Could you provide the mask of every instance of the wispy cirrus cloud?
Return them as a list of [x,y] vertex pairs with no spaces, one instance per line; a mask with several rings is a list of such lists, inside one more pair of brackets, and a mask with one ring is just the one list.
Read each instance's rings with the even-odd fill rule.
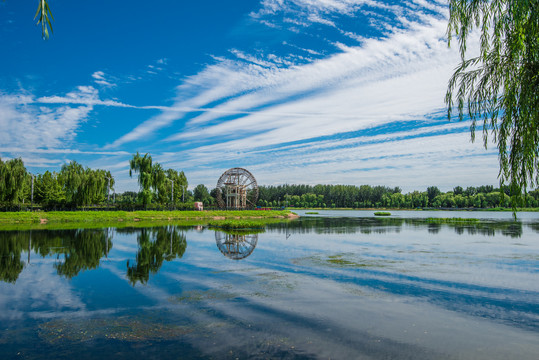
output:
[[3,158],[16,157],[22,157],[26,166],[42,168],[56,167],[62,164],[71,156],[125,156],[129,153],[122,151],[80,150],[76,141],[77,136],[96,105],[115,106],[124,106],[114,101],[100,101],[97,90],[91,86],[79,86],[73,91],[63,96],[55,96],[38,98],[27,92],[23,94],[10,94],[0,93],[0,154]]
[[[136,121],[122,123],[130,129],[116,137],[90,165],[105,166],[118,170],[117,184],[132,184],[125,171],[127,154],[137,151],[148,152],[165,166],[186,170],[192,184],[203,183],[213,186],[207,179],[217,178],[222,170],[234,166],[246,166],[259,173],[266,183],[301,182],[336,182],[384,184],[408,188],[401,180],[415,185],[414,174],[422,174],[425,184],[466,184],[452,178],[467,179],[474,173],[475,182],[490,183],[481,179],[495,178],[496,154],[468,141],[467,123],[449,124],[445,119],[443,100],[448,79],[459,59],[458,51],[448,48],[446,40],[447,8],[444,2],[416,0],[390,2],[371,0],[266,0],[261,3],[259,10],[248,15],[250,26],[276,37],[272,41],[236,42],[220,54],[210,55],[212,60],[199,71],[178,81],[173,98],[168,98],[160,104],[132,104],[127,101],[105,99],[99,86],[79,86],[68,94],[25,99],[26,105],[18,104],[17,112],[52,112],[60,109],[81,111],[78,123],[62,137],[58,135],[59,142],[73,140],[80,126],[95,107],[109,107],[128,112],[154,110],[148,117],[138,116]],[[171,65],[166,57],[143,66],[142,72],[165,72]],[[92,76],[96,85],[114,84],[113,77],[97,70]],[[473,164],[473,171],[458,171],[458,167]]]
[[[377,1],[298,0],[288,1],[269,0],[262,3],[262,9],[250,16],[261,23],[272,22],[278,27],[287,22],[286,17],[296,13],[294,26],[327,25],[336,29],[332,52],[323,52],[289,40],[283,41],[282,46],[291,52],[286,54],[257,49],[253,50],[231,49],[229,57],[214,57],[215,62],[196,74],[188,77],[178,86],[174,104],[136,127],[112,143],[108,148],[114,148],[151,137],[164,138],[165,147],[188,146],[190,150],[157,152],[155,158],[167,165],[186,169],[196,182],[204,182],[229,166],[244,165],[262,173],[267,182],[305,182],[306,177],[316,182],[358,182],[381,183],[375,179],[385,173],[396,175],[385,178],[386,182],[405,187],[395,176],[414,184],[414,173],[420,172],[427,183],[454,186],[455,180],[448,176],[447,169],[453,168],[452,174],[468,181],[496,177],[496,155],[492,152],[485,152],[481,145],[470,143],[467,133],[469,124],[448,125],[445,119],[443,100],[448,79],[459,59],[457,50],[447,48],[446,40],[447,8],[442,2],[406,1],[389,4]],[[378,29],[377,36],[369,36],[346,27],[339,17],[368,18],[372,12],[376,14],[369,26]],[[457,171],[456,167],[466,165],[465,156],[478,160],[473,172]],[[382,132],[383,139],[373,140],[372,132]],[[461,147],[462,152],[454,151],[453,146]]]
[[[184,122],[186,126],[176,135],[168,136],[169,141],[201,136],[201,132],[208,134],[217,133],[220,128],[234,131],[232,125],[235,121],[239,127],[248,124],[250,129],[269,130],[273,125],[259,123],[254,118],[228,119],[226,125],[222,124],[201,128],[196,125],[218,121],[225,114],[262,114],[265,123],[273,111],[278,118],[284,113],[296,116],[306,114],[310,119],[314,113],[320,117],[351,118],[364,115],[370,115],[362,105],[362,98],[368,104],[376,103],[380,106],[392,102],[397,98],[402,99],[399,104],[413,104],[425,96],[432,100],[434,93],[437,97],[431,108],[418,110],[426,112],[440,106],[446,79],[441,77],[448,75],[457,55],[447,49],[443,36],[446,26],[445,18],[425,15],[421,22],[413,23],[406,32],[397,30],[390,38],[366,40],[362,47],[351,47],[340,44],[338,53],[302,64],[285,63],[280,59],[270,57],[262,58],[237,50],[231,50],[237,59],[216,58],[217,63],[209,66],[201,72],[186,79],[178,88],[177,102],[163,113],[148,120],[112,144],[113,147],[143,138],[186,117],[191,108],[203,112]],[[369,87],[380,88],[380,82],[386,82],[386,89],[379,90],[378,94],[386,95],[376,98],[372,95],[366,96],[360,92],[372,93]],[[405,84],[400,80],[403,75],[415,83]],[[402,108],[396,113],[409,114],[406,108]],[[425,82],[416,83],[422,72]],[[337,102],[324,101],[328,96]],[[325,107],[311,105],[319,104],[321,99]],[[441,76],[430,76],[432,72],[441,74]],[[413,95],[409,88],[419,91]],[[394,87],[395,83],[402,84],[398,89]],[[301,119],[295,119],[294,123],[302,123]],[[333,124],[337,132],[339,124]],[[340,100],[344,94],[346,101]],[[174,109],[186,109],[181,112]],[[341,106],[343,102],[348,106]]]
[[39,147],[56,147],[68,143],[74,139],[80,126],[86,119],[89,113],[92,109],[92,105],[70,106],[62,106],[51,108],[37,106],[33,104],[33,98],[29,96],[9,95],[0,95],[0,126],[2,130],[0,133],[0,144],[4,147],[15,147],[28,149]]
[[52,96],[40,97],[35,100],[36,103],[51,104],[66,104],[94,106],[97,105],[109,106],[124,107],[132,107],[129,105],[123,104],[119,102],[111,100],[101,100],[99,97],[99,91],[92,86],[78,86],[75,91],[71,91],[64,96],[60,96],[56,95]]
[[99,85],[109,87],[116,86],[116,84],[112,83],[112,81],[107,77],[103,71],[97,71],[92,74],[92,78],[93,78],[95,83]]

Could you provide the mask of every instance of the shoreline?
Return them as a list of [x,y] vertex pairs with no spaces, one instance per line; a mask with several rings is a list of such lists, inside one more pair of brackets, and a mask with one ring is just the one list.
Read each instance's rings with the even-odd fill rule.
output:
[[242,219],[256,219],[261,220],[268,219],[279,219],[288,220],[300,217],[289,210],[270,210],[266,211],[256,210],[230,211],[223,210],[215,211],[211,210],[207,211],[151,211],[135,211],[131,212],[123,211],[84,211],[62,212],[10,212],[0,213],[0,230],[8,225],[38,225],[75,223],[84,224],[101,223],[122,225],[139,223],[168,222],[203,222],[207,220]]
[[[510,208],[504,208],[500,207],[494,208],[315,208],[317,207],[309,208],[301,208],[297,207],[291,208],[289,207],[285,209],[292,211],[296,210],[307,211],[313,210],[322,211],[344,211],[342,210],[351,211],[419,211],[468,211],[491,212],[511,212],[514,210]],[[539,212],[539,208],[517,208],[516,212]]]

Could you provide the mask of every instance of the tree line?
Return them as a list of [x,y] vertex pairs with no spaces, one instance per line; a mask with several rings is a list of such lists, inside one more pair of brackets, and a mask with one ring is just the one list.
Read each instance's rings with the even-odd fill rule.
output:
[[[356,185],[293,185],[263,186],[259,188],[260,197],[258,205],[267,207],[286,206],[313,208],[396,208],[400,209],[419,208],[480,208],[511,207],[511,191],[508,185],[497,188],[491,185],[464,188],[460,186],[455,187],[452,191],[442,192],[435,186],[430,186],[423,192],[415,191],[404,194],[399,187],[392,188],[384,186]],[[526,193],[525,202],[525,207],[539,208],[539,189]]]
[[[166,209],[172,207],[178,209],[193,209],[192,201],[202,201],[205,207],[217,207],[216,189],[209,190],[206,186],[199,184],[191,191],[187,189],[188,183],[187,178],[183,171],[163,168],[161,164],[153,160],[150,154],[141,155],[137,152],[129,161],[130,177],[137,176],[140,192],[129,191],[119,194],[114,193],[115,180],[108,170],[86,168],[75,161],[62,165],[60,172],[49,172],[35,175],[28,172],[20,158],[4,161],[0,160],[0,208],[16,210],[35,205],[46,210],[55,209],[75,209],[104,206],[122,209]],[[257,206],[264,207],[344,208],[478,208],[511,207],[511,190],[509,186],[496,187],[489,185],[465,188],[458,186],[451,191],[441,192],[437,186],[430,186],[424,191],[416,191],[405,193],[398,187],[362,185],[321,185],[287,184],[276,186],[260,186]],[[539,208],[539,189],[526,193],[524,207]]]
[[114,179],[109,171],[98,169],[85,168],[75,161],[62,165],[60,172],[47,172],[35,175],[27,171],[22,160],[18,158],[5,161],[0,160],[0,204],[7,208],[36,203],[46,207],[82,207],[102,203],[107,199],[107,190],[114,186]]
[[46,209],[82,209],[94,206],[113,205],[117,207],[140,208],[147,208],[152,205],[163,206],[176,206],[181,207],[185,202],[193,201],[192,194],[187,191],[188,182],[184,172],[173,169],[164,169],[161,164],[154,162],[149,154],[142,156],[137,152],[130,161],[130,177],[137,173],[140,192],[126,192],[119,195],[117,200],[114,191],[115,180],[110,171],[85,167],[74,160],[63,165],[59,172],[46,171],[42,174],[33,174],[28,172],[20,158],[3,161],[0,157],[0,208],[14,210],[36,206]]

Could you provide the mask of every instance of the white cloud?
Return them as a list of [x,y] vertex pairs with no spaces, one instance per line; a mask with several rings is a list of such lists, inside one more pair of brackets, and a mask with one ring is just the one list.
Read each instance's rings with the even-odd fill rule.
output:
[[[26,149],[45,147],[56,147],[68,143],[74,139],[80,126],[86,119],[89,113],[92,109],[92,105],[72,106],[46,107],[33,105],[33,100],[30,96],[7,95],[0,95],[0,127],[2,130],[0,133],[0,143],[2,147],[16,147]],[[85,95],[88,89],[82,89]]]
[[92,78],[93,78],[95,83],[99,85],[111,87],[116,85],[109,80],[111,79],[107,79],[104,72],[102,71],[97,71],[92,74]]
[[[469,179],[471,173],[479,179],[496,177],[496,155],[491,152],[485,152],[479,144],[469,144],[464,124],[431,123],[433,113],[444,111],[443,101],[448,79],[459,59],[457,49],[448,49],[446,41],[447,12],[446,3],[412,0],[390,5],[383,1],[323,0],[265,0],[260,11],[251,15],[255,20],[277,24],[275,28],[294,26],[315,33],[321,26],[310,26],[316,23],[331,26],[335,37],[322,40],[333,47],[307,48],[306,43],[295,44],[293,38],[279,43],[289,54],[270,48],[247,50],[231,46],[227,58],[215,56],[213,62],[198,73],[184,78],[178,87],[172,106],[134,105],[100,98],[98,90],[91,86],[82,86],[63,96],[42,97],[37,99],[20,97],[11,108],[18,114],[25,113],[52,117],[60,108],[67,124],[70,120],[74,125],[64,127],[64,135],[56,135],[57,143],[74,139],[78,128],[94,106],[162,110],[159,114],[132,126],[131,130],[115,139],[106,149],[127,148],[132,142],[140,152],[146,150],[165,166],[185,169],[192,183],[206,183],[231,165],[245,165],[261,174],[264,183],[301,182],[379,183],[401,180],[413,185],[418,172],[429,183],[446,183],[467,185],[457,179]],[[133,186],[134,180],[128,179],[122,157],[127,157],[125,152],[103,151],[104,164],[120,171],[116,183],[126,187]],[[370,37],[343,26],[342,17],[349,17],[356,21],[373,21],[369,26],[384,29]],[[160,71],[167,62],[163,57],[147,67],[147,71]],[[97,71],[92,76],[97,81],[111,82],[103,71]],[[14,148],[22,144],[0,142]],[[473,170],[458,171],[458,167],[469,168],[472,163]],[[427,147],[441,145],[437,150],[428,151]],[[452,146],[459,146],[463,152],[454,152]],[[392,184],[407,187],[402,181]],[[414,131],[409,123],[419,127]],[[429,168],[437,170],[427,175]],[[439,164],[433,164],[437,155]]]
[[[190,120],[186,129],[169,137],[168,141],[207,137],[226,137],[244,133],[264,133],[253,138],[244,138],[237,142],[238,147],[260,146],[350,131],[354,131],[397,120],[420,117],[443,107],[443,98],[447,81],[453,65],[458,59],[458,54],[447,49],[446,44],[440,37],[445,29],[445,21],[432,19],[430,24],[417,24],[413,32],[398,32],[386,40],[367,40],[362,47],[342,47],[343,52],[306,65],[282,69],[248,66],[246,71],[221,71],[221,85],[238,83],[241,77],[247,85],[241,94],[236,86],[223,96],[226,100],[213,108],[213,112],[206,112]],[[203,127],[201,125],[219,120],[222,115],[218,112],[231,113],[245,111],[246,116]],[[222,63],[223,67],[230,67],[231,63]],[[208,93],[203,91],[199,97],[203,98]],[[201,79],[208,79],[203,72]],[[232,68],[240,66],[236,62]]]
[[[331,13],[352,14],[361,6],[383,8],[394,17],[390,21],[380,16],[377,21],[385,22],[386,36],[378,38],[356,37],[362,45],[338,44],[338,52],[325,57],[282,66],[283,62],[257,51],[231,50],[236,59],[215,58],[216,62],[199,73],[188,78],[179,86],[175,104],[158,115],[139,125],[111,145],[118,146],[153,135],[167,141],[167,155],[153,152],[154,157],[166,166],[185,169],[192,184],[201,183],[211,187],[222,171],[233,166],[245,166],[261,175],[261,183],[370,183],[421,189],[433,183],[449,189],[456,185],[473,185],[497,182],[497,158],[495,152],[484,150],[480,143],[470,144],[467,123],[449,124],[443,120],[431,127],[433,113],[439,120],[445,108],[443,101],[448,79],[459,59],[457,49],[448,49],[446,40],[447,8],[440,2],[425,3],[419,0],[394,6],[372,1],[319,1],[300,0],[290,2],[266,0],[262,11],[251,16],[265,18],[280,11],[288,11],[292,5],[308,10],[303,20],[316,15],[325,20]],[[355,33],[337,28],[343,35],[353,38]],[[291,44],[287,42],[282,44],[305,52],[303,47]],[[383,134],[374,136],[362,134],[374,130]],[[412,131],[406,123],[419,127]],[[405,130],[383,128],[401,126]],[[189,149],[174,152],[175,147]],[[323,55],[313,50],[311,54]]]
[[100,100],[98,90],[91,86],[78,86],[75,91],[70,92],[63,96],[53,96],[41,97],[35,100],[36,103],[51,104],[66,104],[82,105],[93,106],[97,105],[121,107],[134,107],[112,100]]
[[[304,64],[277,66],[275,61],[269,61],[238,50],[232,50],[238,61],[221,59],[198,74],[188,78],[178,88],[177,102],[167,111],[148,120],[113,143],[113,147],[143,138],[171,125],[189,112],[173,110],[179,108],[212,108],[189,121],[186,128],[175,135],[168,136],[169,141],[204,136],[229,136],[240,128],[249,131],[274,130],[277,126],[281,132],[291,133],[283,123],[304,124],[309,121],[308,132],[302,132],[303,137],[320,135],[327,135],[329,128],[322,125],[330,116],[333,132],[344,130],[332,118],[349,118],[343,124],[348,131],[365,127],[359,119],[372,115],[376,117],[381,107],[390,114],[384,121],[428,112],[441,107],[446,80],[458,58],[457,52],[448,50],[444,39],[447,20],[441,14],[429,15],[418,13],[416,22],[404,19],[400,22],[406,25],[406,30],[395,29],[389,38],[365,40],[360,48],[340,45],[340,53]],[[346,13],[364,1],[298,1],[294,3],[309,8],[316,8],[323,12],[337,11]],[[218,121],[225,114],[254,114],[201,129],[201,124]],[[271,1],[263,3],[267,7],[274,10],[288,3]],[[282,119],[282,113],[290,114],[296,118]],[[371,6],[384,6],[378,3],[367,2]],[[208,106],[213,102],[221,102],[219,106]],[[307,115],[307,119],[302,119],[301,113]],[[317,114],[318,120],[312,123]],[[271,119],[272,113],[277,118]]]
[[21,157],[27,167],[38,169],[46,169],[57,168],[67,161],[67,156],[77,157],[80,162],[80,157],[88,158],[93,156],[114,157],[131,155],[127,152],[121,151],[105,151],[88,147],[88,151],[79,149],[76,139],[95,105],[119,106],[126,107],[116,102],[99,100],[98,91],[91,86],[80,86],[64,96],[53,96],[36,99],[33,95],[12,95],[4,94],[0,95],[0,157],[4,158]]

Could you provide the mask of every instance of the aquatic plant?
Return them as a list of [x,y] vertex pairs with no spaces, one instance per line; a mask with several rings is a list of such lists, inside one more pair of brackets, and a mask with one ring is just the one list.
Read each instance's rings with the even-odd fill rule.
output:
[[463,223],[478,223],[480,219],[472,218],[459,218],[455,217],[451,218],[435,218],[429,217],[424,220],[428,223],[446,224]]
[[240,219],[232,219],[228,220],[222,220],[210,221],[208,225],[211,227],[215,227],[227,230],[236,229],[260,229],[264,228],[264,222],[260,221],[251,221]]

